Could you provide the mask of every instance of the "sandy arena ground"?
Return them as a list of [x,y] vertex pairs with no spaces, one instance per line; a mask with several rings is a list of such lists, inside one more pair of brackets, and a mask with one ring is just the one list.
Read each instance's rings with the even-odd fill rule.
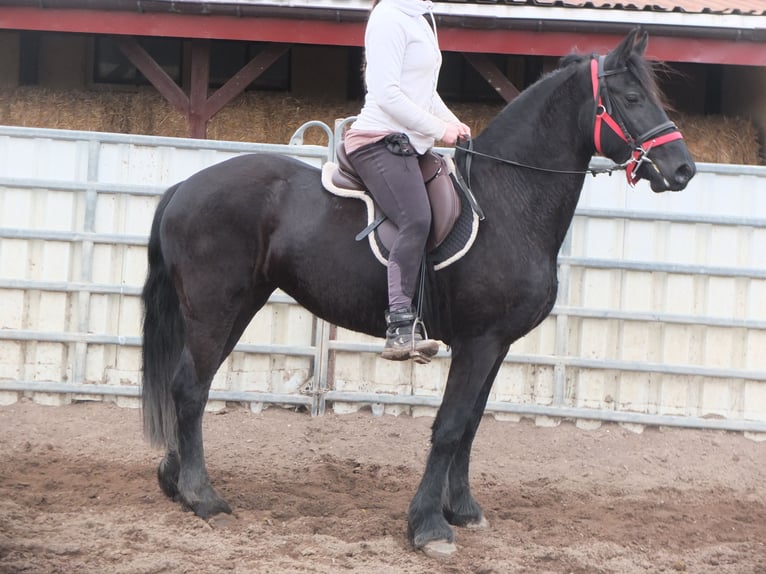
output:
[[612,424],[586,432],[565,421],[555,428],[536,427],[532,421],[501,422],[486,416],[477,438],[472,465],[473,489],[490,523],[489,530],[457,530],[458,554],[447,561],[434,561],[411,549],[406,538],[406,509],[423,470],[432,418],[373,417],[369,411],[312,418],[305,413],[274,407],[256,415],[238,405],[204,416],[207,460],[213,483],[234,508],[237,519],[227,527],[211,526],[162,496],[154,471],[161,455],[142,440],[139,412],[102,403],[80,403],[62,407],[42,407],[27,400],[0,409],[0,573],[335,573],[342,572],[427,574],[438,573],[693,573],[766,574],[766,442],[756,442],[736,433],[648,427],[641,435]]

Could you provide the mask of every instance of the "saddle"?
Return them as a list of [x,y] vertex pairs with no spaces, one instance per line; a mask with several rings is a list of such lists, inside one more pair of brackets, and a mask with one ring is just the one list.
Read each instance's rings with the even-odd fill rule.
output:
[[[469,200],[457,184],[455,165],[450,158],[430,150],[418,159],[431,206],[432,219],[431,228],[426,246],[427,257],[436,270],[443,268],[462,257],[471,247],[478,231],[479,216],[473,209]],[[368,237],[373,254],[383,265],[387,264],[388,253],[398,233],[396,225],[382,213],[348,159],[342,141],[337,148],[337,163],[327,162],[322,168],[322,182],[325,189],[338,196],[355,198],[364,201],[367,207],[367,225],[356,237],[357,242]]]

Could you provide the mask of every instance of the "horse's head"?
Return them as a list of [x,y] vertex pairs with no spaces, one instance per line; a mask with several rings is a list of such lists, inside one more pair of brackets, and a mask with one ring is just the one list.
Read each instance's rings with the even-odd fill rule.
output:
[[593,57],[591,61],[591,73],[596,109],[594,131],[594,143],[597,151],[618,163],[625,164],[629,182],[633,185],[640,179],[648,180],[653,191],[660,192],[669,190],[677,191],[684,189],[697,170],[679,131],[666,114],[650,66],[643,57],[648,41],[648,33],[636,28],[607,56]]

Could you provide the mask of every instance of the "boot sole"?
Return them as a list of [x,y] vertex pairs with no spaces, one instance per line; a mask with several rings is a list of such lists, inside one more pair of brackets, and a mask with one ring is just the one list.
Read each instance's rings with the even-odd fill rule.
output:
[[432,357],[438,353],[439,344],[436,341],[428,340],[419,342],[414,349],[410,347],[394,349],[384,349],[381,356],[385,359],[395,361],[403,361],[411,359],[420,364],[426,364],[430,362]]

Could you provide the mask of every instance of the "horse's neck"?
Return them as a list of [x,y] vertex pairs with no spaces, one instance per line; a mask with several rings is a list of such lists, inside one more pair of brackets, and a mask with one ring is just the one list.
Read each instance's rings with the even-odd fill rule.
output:
[[589,133],[581,129],[579,115],[585,104],[591,100],[589,81],[579,66],[553,73],[532,86],[502,111],[475,140],[475,150],[481,153],[522,163],[539,169],[521,168],[485,158],[481,163],[487,176],[482,178],[476,173],[476,191],[480,195],[479,200],[489,204],[490,213],[494,210],[514,219],[511,223],[525,233],[534,235],[541,233],[552,239],[552,248],[558,249],[572,218],[584,180],[584,174],[560,174],[543,170],[560,170],[582,172],[587,169],[593,151]]
[[579,164],[588,162],[592,144],[589,133],[582,133],[579,114],[583,104],[592,102],[590,79],[585,73],[585,66],[574,65],[551,73],[526,90],[503,110],[476,139],[475,144],[481,151],[551,169],[577,169],[571,162]]

